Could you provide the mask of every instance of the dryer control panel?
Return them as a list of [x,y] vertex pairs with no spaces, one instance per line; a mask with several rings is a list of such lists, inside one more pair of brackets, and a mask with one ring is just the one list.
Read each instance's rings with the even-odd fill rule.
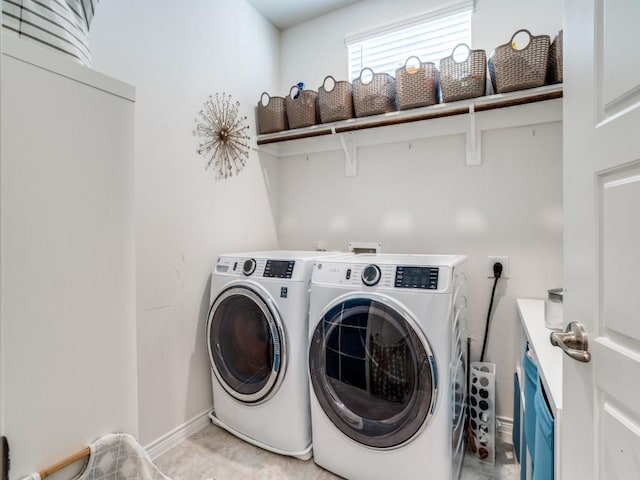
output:
[[408,262],[391,265],[382,262],[368,263],[357,263],[340,260],[332,261],[318,262],[313,271],[313,283],[317,284],[350,286],[367,290],[409,290],[436,293],[446,292],[450,288],[452,267],[445,265],[412,265]]
[[409,266],[396,266],[395,285],[396,288],[411,288],[437,290],[438,288],[438,283],[439,269],[435,267]]

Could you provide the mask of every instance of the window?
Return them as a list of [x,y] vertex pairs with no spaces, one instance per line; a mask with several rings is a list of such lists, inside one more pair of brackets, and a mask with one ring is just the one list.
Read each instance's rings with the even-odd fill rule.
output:
[[368,67],[377,73],[387,73],[394,75],[396,70],[404,64],[408,57],[416,55],[424,62],[434,62],[437,66],[440,59],[451,54],[454,47],[460,43],[471,45],[471,15],[473,8],[473,2],[462,2],[446,9],[433,12],[355,35],[348,36],[345,40],[348,50],[349,72],[349,81],[359,77],[362,68]]

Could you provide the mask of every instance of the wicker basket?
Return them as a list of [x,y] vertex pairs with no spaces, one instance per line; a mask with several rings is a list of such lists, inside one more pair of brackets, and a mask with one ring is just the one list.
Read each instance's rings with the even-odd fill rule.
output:
[[[403,110],[431,105],[438,103],[438,92],[440,81],[440,74],[434,63],[422,63],[417,56],[411,56],[406,61],[403,67],[396,70],[396,97],[398,110]],[[410,59],[417,59],[418,63],[418,67],[408,67]]]
[[[502,93],[541,86],[545,84],[548,62],[550,39],[548,35],[533,36],[528,30],[522,29],[515,32],[509,42],[496,48],[489,63],[489,68],[495,88],[497,93]],[[522,49],[516,50],[513,45],[514,37],[522,31],[529,36],[529,44]]]
[[[318,96],[317,92],[309,90],[300,90],[299,86],[293,85],[286,99],[286,110],[290,129],[308,127],[317,124],[319,119],[319,114],[317,106]],[[298,93],[294,98],[293,94],[294,90]]]
[[[347,81],[337,81],[331,76],[327,76],[318,90],[318,99],[321,121],[322,123],[333,122],[353,118],[353,108],[352,85]],[[332,80],[334,84],[332,89],[327,89],[327,82],[328,78]]]
[[[271,97],[267,92],[263,92],[258,103],[257,109],[259,134],[264,134],[282,131],[288,129],[285,100],[283,97]],[[265,95],[267,96],[268,100],[266,104],[264,103]]]
[[551,44],[549,51],[547,82],[550,84],[563,82],[563,31],[560,30]]
[[[375,73],[369,68],[364,68],[361,72],[359,77],[353,81],[353,100],[356,117],[360,117],[390,112],[395,110],[396,81],[391,75],[384,73]],[[364,83],[362,77],[365,71],[371,72],[372,78],[369,82]]]
[[[442,98],[442,102],[449,102],[478,97],[485,95],[486,87],[486,75],[487,69],[486,52],[483,50],[473,50],[467,45],[463,43],[456,46],[452,51],[451,55],[440,60],[440,67]],[[455,53],[460,48],[465,48],[468,54],[466,59],[459,62],[454,59]]]

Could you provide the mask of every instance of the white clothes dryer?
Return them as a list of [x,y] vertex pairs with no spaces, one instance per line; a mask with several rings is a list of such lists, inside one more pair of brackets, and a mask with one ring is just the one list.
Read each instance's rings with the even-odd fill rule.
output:
[[319,465],[349,480],[413,480],[417,478],[458,479],[464,450],[464,435],[466,383],[466,278],[463,271],[465,256],[363,254],[319,261],[313,269],[310,309],[309,367],[314,460]]
[[214,409],[210,415],[212,422],[241,438],[260,447],[281,454],[307,459],[311,457],[311,441],[308,379],[305,368],[308,342],[308,311],[311,272],[316,259],[337,254],[328,252],[271,251],[222,255],[218,259],[211,277],[211,306],[206,327],[206,339],[212,373]]

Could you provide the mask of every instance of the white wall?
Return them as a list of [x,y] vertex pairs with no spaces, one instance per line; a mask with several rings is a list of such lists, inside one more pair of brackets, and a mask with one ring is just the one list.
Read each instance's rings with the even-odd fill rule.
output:
[[[497,412],[499,416],[512,417],[512,376],[515,359],[518,318],[515,299],[521,297],[545,297],[547,289],[560,285],[562,278],[562,124],[556,123],[483,132],[482,167],[465,167],[465,138],[461,135],[358,148],[358,177],[344,177],[343,153],[335,151],[288,158],[281,161],[279,238],[281,248],[313,248],[321,240],[330,249],[344,249],[349,241],[381,241],[385,252],[468,254],[469,260],[471,305],[469,327],[473,339],[472,360],[478,359],[492,283],[486,275],[488,255],[510,256],[511,278],[500,283],[486,360],[497,363]],[[286,93],[293,82],[302,81],[315,88],[328,73],[346,79],[347,57],[343,41],[345,35],[439,7],[447,3],[406,0],[396,2],[366,0],[282,32],[282,73],[281,92]],[[507,6],[501,0],[479,0],[473,23],[474,48],[491,49],[501,43],[506,43],[517,29],[526,26],[535,34],[543,33],[554,34],[562,25],[562,3],[549,0],[535,3],[519,0]]]
[[[347,50],[344,43],[345,36],[374,28],[395,21],[442,8],[457,1],[453,0],[363,0],[337,11],[284,30],[281,43],[282,67],[280,89],[268,93],[283,95],[288,94],[290,87],[300,81],[304,82],[307,88],[317,90],[326,75],[332,75],[337,79],[348,79]],[[534,35],[547,34],[552,38],[562,26],[562,2],[555,0],[542,0],[534,2],[527,0],[478,0],[476,12],[472,16],[472,48],[485,49],[488,57],[495,47],[508,42],[515,31],[521,28],[528,28]]]
[[137,90],[136,121],[135,197],[140,441],[145,445],[212,407],[210,371],[205,347],[204,328],[208,306],[208,278],[217,255],[223,252],[276,247],[278,162],[265,156],[261,160],[253,151],[241,175],[225,181],[215,181],[213,172],[204,170],[204,160],[196,154],[198,139],[192,135],[194,121],[208,94],[227,92],[240,102],[242,112],[248,117],[254,133],[254,107],[262,91],[277,88],[279,78],[279,32],[243,0],[202,0],[176,3],[168,0],[113,0],[102,2],[92,25],[91,40],[95,68],[135,85]]

